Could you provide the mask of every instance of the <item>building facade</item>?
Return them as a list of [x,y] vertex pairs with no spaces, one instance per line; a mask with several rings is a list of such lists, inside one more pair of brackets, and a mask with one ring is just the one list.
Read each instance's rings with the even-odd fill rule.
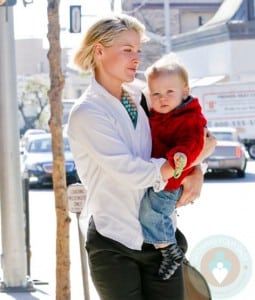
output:
[[171,37],[197,29],[211,19],[219,8],[223,0],[192,1],[176,0],[163,1],[159,0],[155,1],[151,0],[146,1],[128,0],[123,1],[123,12],[136,17],[146,26],[147,34],[151,40],[143,45],[142,54],[142,62],[140,68],[142,73],[148,66],[150,64],[161,56],[168,52],[170,46],[171,49]]
[[255,81],[255,62],[253,58],[255,51],[255,0],[225,0],[220,8],[214,16],[205,24],[196,30],[173,36],[172,39],[172,51],[177,52],[187,66],[193,79],[197,79],[205,77],[213,77],[226,81],[238,81],[240,82]]

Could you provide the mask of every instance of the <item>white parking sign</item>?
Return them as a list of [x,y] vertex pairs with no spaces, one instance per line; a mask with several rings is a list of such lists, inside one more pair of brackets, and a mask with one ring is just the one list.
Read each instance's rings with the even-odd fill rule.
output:
[[69,211],[73,213],[80,213],[85,203],[86,197],[87,192],[85,188],[82,184],[78,183],[74,184],[72,184],[68,186],[67,191],[68,199],[68,203]]

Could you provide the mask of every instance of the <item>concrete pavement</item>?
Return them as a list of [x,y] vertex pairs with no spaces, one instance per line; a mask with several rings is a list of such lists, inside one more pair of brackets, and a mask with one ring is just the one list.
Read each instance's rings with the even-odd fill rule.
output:
[[[0,300],[9,300],[13,299],[22,300],[34,300],[38,299],[43,300],[51,300],[56,299],[55,294],[55,274],[56,256],[55,252],[56,226],[56,221],[54,197],[53,190],[29,190],[29,197],[30,223],[30,245],[31,249],[30,272],[31,279],[35,291],[31,292],[0,292]],[[77,217],[75,213],[70,213],[71,220],[70,227],[70,258],[71,262],[70,267],[71,299],[78,300],[85,300],[84,294],[81,265],[79,237],[77,221]],[[89,276],[89,284],[90,300],[99,300],[99,298]],[[1,267],[0,265],[0,281],[3,277]]]
[[47,300],[51,299],[55,299],[55,296],[50,293],[48,285],[41,285],[33,284],[35,291],[33,292],[4,292],[0,293],[0,299],[3,300],[11,300],[15,299],[22,300],[36,300],[36,299],[40,300],[47,299]]

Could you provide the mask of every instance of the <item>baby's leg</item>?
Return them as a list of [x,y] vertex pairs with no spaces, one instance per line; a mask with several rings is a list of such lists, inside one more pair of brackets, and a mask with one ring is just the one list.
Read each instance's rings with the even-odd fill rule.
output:
[[159,269],[159,276],[164,280],[166,280],[170,278],[180,266],[184,258],[184,254],[180,247],[179,248],[178,244],[174,243],[175,244],[171,244],[164,248],[160,248],[159,251],[160,251],[162,256],[162,260]]

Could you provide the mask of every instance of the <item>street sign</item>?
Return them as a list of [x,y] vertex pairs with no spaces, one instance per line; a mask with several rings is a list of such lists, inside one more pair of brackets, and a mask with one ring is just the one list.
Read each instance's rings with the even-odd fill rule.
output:
[[70,33],[80,33],[81,31],[81,6],[79,5],[73,5],[71,6],[70,7]]
[[84,295],[86,300],[90,300],[89,283],[89,274],[86,251],[84,246],[85,242],[84,237],[79,226],[79,219],[80,213],[85,203],[87,192],[87,191],[83,185],[83,184],[79,183],[75,183],[68,186],[67,190],[68,200],[69,211],[75,213],[76,213],[78,230],[79,234],[80,256],[82,268],[82,275],[83,285]]
[[67,190],[68,202],[68,207],[70,212],[75,213],[80,213],[85,203],[87,191],[83,185],[84,184],[76,183],[68,186]]
[[12,6],[16,5],[16,0],[0,0],[0,6]]

